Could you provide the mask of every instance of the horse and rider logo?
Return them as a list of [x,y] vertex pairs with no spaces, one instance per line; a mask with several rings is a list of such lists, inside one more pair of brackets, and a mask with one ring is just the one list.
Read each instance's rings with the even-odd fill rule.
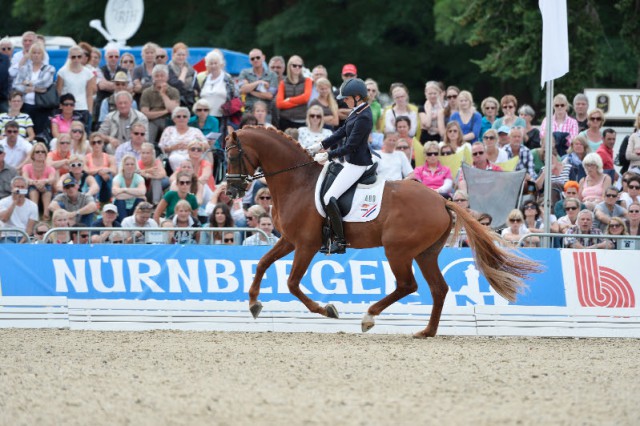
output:
[[598,264],[596,252],[587,252],[581,251],[573,253],[578,302],[581,306],[586,307],[631,308],[636,307],[634,290],[628,280],[620,273],[610,268]]

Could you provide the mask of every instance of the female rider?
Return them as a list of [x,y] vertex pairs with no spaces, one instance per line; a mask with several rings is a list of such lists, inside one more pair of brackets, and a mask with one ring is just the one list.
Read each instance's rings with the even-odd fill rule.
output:
[[322,152],[315,155],[314,160],[321,164],[334,158],[345,157],[344,167],[324,196],[324,202],[332,231],[334,235],[330,245],[325,242],[320,252],[329,254],[334,253],[345,253],[347,244],[345,240],[341,214],[337,202],[338,198],[354,184],[373,163],[368,144],[368,140],[373,124],[372,113],[367,100],[367,87],[361,79],[355,78],[343,82],[338,99],[343,99],[352,110],[342,126],[329,137],[321,143],[313,145],[308,149],[312,152],[337,146],[345,138],[344,143],[328,152]]

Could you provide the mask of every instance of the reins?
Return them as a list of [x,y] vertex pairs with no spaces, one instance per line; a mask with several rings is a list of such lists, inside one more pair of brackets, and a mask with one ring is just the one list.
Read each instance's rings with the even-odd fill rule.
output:
[[250,183],[258,179],[269,177],[294,170],[315,163],[314,160],[286,168],[270,173],[265,171],[252,175],[247,174],[245,171],[245,160],[249,163],[254,170],[258,169],[244,154],[239,137],[236,139],[238,143],[226,147],[225,150],[228,153],[232,148],[236,148],[238,150],[240,163],[240,172],[238,175],[240,178],[248,183]]

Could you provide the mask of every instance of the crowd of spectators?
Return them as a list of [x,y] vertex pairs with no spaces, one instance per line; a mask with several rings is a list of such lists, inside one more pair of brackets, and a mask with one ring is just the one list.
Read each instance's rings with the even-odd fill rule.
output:
[[[356,64],[344,64],[340,77],[329,76],[324,65],[307,66],[299,55],[267,58],[258,47],[249,51],[250,66],[235,77],[226,72],[224,54],[214,49],[205,56],[206,71],[198,73],[189,62],[189,47],[178,41],[170,52],[151,42],[142,47],[142,62],[136,65],[134,56],[109,46],[103,52],[83,42],[69,49],[67,61],[59,70],[50,65],[42,37],[29,30],[22,35],[22,48],[15,51],[8,38],[0,40],[0,47],[7,73],[0,72],[4,93],[0,93],[0,227],[23,230],[34,243],[145,243],[144,231],[120,232],[98,228],[170,228],[165,243],[271,245],[279,238],[271,218],[271,197],[264,181],[256,181],[244,199],[229,199],[220,171],[224,169],[224,136],[245,123],[277,128],[295,137],[304,148],[324,139],[345,120],[351,110],[335,97],[341,82],[359,76]],[[605,127],[605,112],[589,107],[587,97],[578,93],[571,104],[564,94],[555,95],[552,114],[537,127],[535,110],[512,94],[475,100],[470,91],[427,80],[422,103],[412,103],[406,86],[399,81],[383,91],[371,77],[365,81],[374,121],[370,141],[380,175],[388,180],[413,179],[464,206],[484,224],[491,225],[492,217],[469,206],[468,184],[459,165],[462,160],[474,168],[496,172],[524,169],[529,192],[521,209],[510,212],[502,235],[507,242],[519,241],[524,234],[542,232],[543,204],[538,201],[544,190],[545,150],[541,143],[545,136],[546,120],[551,120],[553,147],[551,167],[553,198],[551,231],[568,234],[594,234],[594,238],[566,237],[563,246],[615,248],[617,243],[599,235],[640,235],[640,113],[633,133],[615,155],[616,131]],[[216,231],[212,228],[257,227],[265,234]],[[28,242],[20,232],[3,231],[2,242]],[[75,227],[78,231],[55,231],[46,242],[42,238],[50,228]],[[533,237],[526,244],[537,246],[541,239]]]

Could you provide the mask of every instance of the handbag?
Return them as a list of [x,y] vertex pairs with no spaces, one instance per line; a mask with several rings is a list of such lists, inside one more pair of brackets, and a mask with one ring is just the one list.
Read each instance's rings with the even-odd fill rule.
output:
[[243,104],[240,98],[236,97],[229,100],[224,103],[221,107],[222,113],[223,111],[223,116],[227,117],[231,117],[242,112]]
[[59,100],[55,84],[53,84],[43,93],[35,92],[35,104],[38,108],[45,109],[51,109],[55,108],[59,106]]

